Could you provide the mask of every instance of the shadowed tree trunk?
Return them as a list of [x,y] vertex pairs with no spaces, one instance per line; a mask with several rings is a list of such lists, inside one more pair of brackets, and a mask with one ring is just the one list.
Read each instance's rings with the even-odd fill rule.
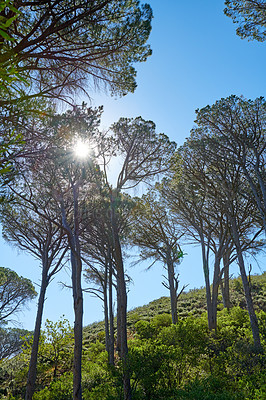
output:
[[229,283],[230,279],[229,272],[230,263],[230,259],[228,251],[225,251],[223,257],[223,276],[224,278],[222,282],[221,280],[221,286],[223,302],[224,307],[228,309],[226,310],[230,310],[231,306],[230,299],[230,294]]
[[172,249],[168,244],[166,251],[166,264],[168,275],[167,284],[163,282],[163,284],[170,292],[170,293],[171,315],[173,324],[177,324],[178,320],[177,307],[177,302],[180,296],[183,292],[187,285],[183,286],[179,293],[178,294],[179,278],[178,280],[179,274],[175,274],[174,261],[171,255],[173,251],[173,247]]
[[82,349],[83,323],[83,297],[81,281],[82,273],[82,265],[79,238],[79,207],[78,202],[79,182],[76,184],[71,183],[73,198],[73,220],[74,224],[73,231],[67,220],[63,199],[60,200],[61,206],[62,223],[68,234],[68,241],[71,253],[72,281],[72,288],[75,320],[74,323],[74,348],[73,371],[73,400],[82,400],[81,373]]
[[108,298],[108,294],[107,290],[108,286],[108,267],[106,262],[104,273],[103,292],[104,312],[105,333],[105,348],[108,353],[109,356],[110,352],[110,340],[109,321],[109,315]]
[[206,298],[207,306],[208,326],[209,330],[215,329],[214,321],[215,319],[213,315],[213,311],[211,293],[210,281],[209,272],[209,247],[208,245],[206,250],[206,245],[204,240],[204,236],[200,235],[200,239],[202,255],[203,269],[205,284]]
[[217,329],[217,314],[218,294],[219,287],[221,280],[220,272],[220,268],[221,256],[219,251],[215,254],[214,269],[213,275],[212,294],[212,300],[211,298],[212,306],[212,329]]
[[126,284],[124,270],[123,259],[120,241],[116,219],[116,214],[113,194],[111,194],[111,219],[113,242],[114,254],[117,276],[117,349],[122,361],[123,365],[123,378],[124,400],[131,400],[130,371],[129,373],[128,358],[127,333],[127,297]]
[[109,322],[110,326],[109,337],[109,361],[110,365],[114,365],[114,325],[113,304],[113,270],[112,261],[110,257],[109,258],[109,267],[108,271],[109,275],[108,283],[109,283],[108,287],[109,291]]
[[168,249],[167,254],[167,261],[168,281],[169,285],[170,297],[171,309],[172,323],[175,324],[178,322],[177,307],[177,293],[175,285],[175,275],[173,262],[171,258]]
[[239,235],[237,227],[237,223],[234,216],[230,216],[230,220],[232,229],[232,234],[233,238],[236,248],[239,267],[244,291],[251,327],[253,337],[254,345],[257,351],[262,351],[262,348],[260,338],[258,322],[253,303],[248,280],[245,269],[244,261]]
[[45,297],[46,290],[49,283],[49,279],[47,275],[47,267],[43,269],[42,274],[42,278],[40,292],[38,302],[38,308],[35,323],[34,333],[32,346],[31,351],[31,356],[29,366],[26,389],[25,400],[32,400],[33,395],[35,391],[35,387],[37,368],[37,362],[39,342],[41,326]]

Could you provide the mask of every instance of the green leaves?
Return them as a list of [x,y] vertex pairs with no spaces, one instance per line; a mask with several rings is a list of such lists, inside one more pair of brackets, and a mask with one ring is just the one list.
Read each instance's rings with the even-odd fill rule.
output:
[[29,279],[23,277],[19,277],[16,272],[4,267],[0,267],[0,323],[6,322],[15,316],[17,312],[19,312],[28,301],[33,299],[37,294],[34,287],[32,283]]
[[225,15],[232,18],[233,22],[239,25],[236,32],[242,39],[246,38],[249,40],[256,40],[262,42],[266,40],[266,9],[264,0],[247,0],[226,0],[225,3],[226,7],[224,10]]
[[[147,42],[151,28],[152,11],[148,5],[140,6],[138,0],[130,1],[121,0],[115,1],[100,2],[96,0],[89,2],[83,0],[77,3],[71,0],[61,2],[35,2],[33,7],[24,2],[20,3],[19,12],[8,2],[2,2],[2,9],[6,9],[10,15],[0,21],[0,35],[4,41],[1,57],[1,66],[5,69],[11,64],[18,68],[19,74],[32,84],[31,91],[41,96],[48,96],[64,98],[75,91],[87,92],[93,85],[108,87],[113,95],[124,95],[135,90],[136,86],[135,77],[136,77],[135,62],[144,62],[151,53]],[[15,29],[9,29],[14,25]]]
[[[10,0],[5,0],[7,1],[0,1],[0,14],[1,12],[0,19],[0,35],[5,39],[9,41],[14,41],[14,38],[9,35],[6,31],[17,18],[20,12],[13,6]],[[9,17],[5,17],[3,11],[7,10],[7,16],[11,11],[13,15],[14,16]]]

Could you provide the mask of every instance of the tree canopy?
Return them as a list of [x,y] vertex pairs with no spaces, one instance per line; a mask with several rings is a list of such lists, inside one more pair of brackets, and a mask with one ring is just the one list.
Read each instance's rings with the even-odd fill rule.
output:
[[226,7],[224,11],[227,16],[231,17],[234,23],[238,24],[237,33],[242,39],[246,38],[249,40],[257,40],[262,42],[266,40],[266,5],[264,0],[226,0],[225,3]]
[[28,301],[33,299],[37,294],[31,281],[28,279],[21,276],[21,277],[14,271],[8,268],[0,267],[0,324],[10,321],[10,317],[14,317],[14,315],[23,309]]
[[0,45],[0,66],[4,71],[8,71],[12,65],[20,79],[15,81],[11,89],[2,81],[1,97],[0,106],[16,102],[39,95],[57,98],[65,98],[76,90],[88,92],[84,89],[103,84],[109,88],[112,94],[124,95],[128,92],[133,92],[136,86],[134,63],[144,61],[151,53],[150,47],[146,43],[150,33],[152,13],[151,8],[146,4],[140,6],[138,0],[95,0],[91,1],[55,0],[29,1],[22,0],[13,2],[12,6],[6,5],[1,12],[2,20],[7,21]]

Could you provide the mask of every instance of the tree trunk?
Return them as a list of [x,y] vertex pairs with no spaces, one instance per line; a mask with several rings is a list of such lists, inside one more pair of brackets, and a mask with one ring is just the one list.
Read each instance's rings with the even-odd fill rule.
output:
[[104,295],[104,314],[105,332],[105,349],[107,352],[109,356],[110,353],[110,341],[109,324],[109,316],[108,301],[107,294],[105,290]]
[[205,242],[204,244],[204,239],[202,236],[201,240],[202,258],[203,264],[203,268],[205,283],[206,296],[207,308],[208,322],[208,326],[209,330],[211,330],[215,328],[213,324],[213,319],[214,321],[213,314],[212,304],[211,297],[211,293],[209,275],[209,263]]
[[71,228],[67,220],[63,199],[61,199],[61,207],[62,223],[68,234],[68,241],[71,253],[72,281],[72,288],[74,308],[74,314],[75,318],[74,325],[74,348],[73,371],[73,400],[82,400],[81,374],[82,356],[82,346],[83,324],[83,295],[81,282],[82,272],[82,265],[80,252],[79,235],[78,189],[78,185],[72,185],[73,201],[74,214],[73,216],[74,220],[74,232]]
[[173,324],[177,324],[178,320],[177,309],[177,292],[175,286],[175,275],[173,261],[172,261],[170,253],[171,249],[167,249],[167,263],[168,279],[170,294],[171,310],[172,322]]
[[120,294],[119,290],[120,290],[118,279],[117,280],[116,294],[117,300],[117,305],[116,309],[117,313],[117,327],[116,325],[117,330],[116,349],[116,350],[120,358],[121,356],[121,329],[122,331],[121,324],[122,324],[121,319],[121,314],[119,310],[120,304],[120,299],[119,301]]
[[116,219],[114,204],[113,199],[111,199],[111,215],[112,231],[114,250],[114,254],[116,266],[117,274],[117,323],[118,321],[117,330],[117,336],[118,348],[123,365],[123,380],[124,396],[124,400],[131,400],[131,395],[130,376],[128,362],[127,329],[127,297],[126,286],[122,253]]
[[214,270],[213,278],[212,291],[212,295],[211,302],[212,306],[211,319],[211,329],[217,330],[217,310],[218,296],[218,292],[220,280],[220,260],[221,260],[219,252],[218,251],[215,255]]
[[262,348],[260,340],[258,321],[256,315],[254,308],[253,302],[247,277],[245,269],[244,260],[240,242],[239,234],[235,217],[231,217],[230,219],[232,230],[233,239],[236,247],[238,262],[244,290],[247,307],[249,315],[252,332],[254,344],[254,346],[258,351],[262,351]]
[[75,319],[74,324],[74,348],[73,371],[73,400],[82,400],[81,375],[82,353],[82,347],[83,325],[83,297],[81,283],[81,276],[82,266],[81,261],[76,255],[74,256],[72,249],[71,251],[72,277],[73,294],[74,310]]
[[107,291],[108,285],[108,264],[106,261],[105,266],[104,278],[103,287],[103,291],[104,311],[105,331],[105,348],[108,354],[108,358],[109,358],[110,348],[110,342],[109,323],[109,319],[108,300],[108,295]]
[[222,290],[223,304],[226,309],[229,310],[231,307],[230,299],[229,280],[229,269],[230,265],[229,254],[225,250],[223,257],[223,274],[224,278],[223,285],[221,282]]
[[25,400],[32,400],[33,395],[35,390],[35,387],[37,368],[38,349],[39,345],[40,333],[41,328],[43,311],[45,299],[45,295],[49,280],[47,276],[48,270],[48,266],[44,266],[42,273],[42,278],[40,292],[38,302],[38,306],[36,318],[35,323],[35,327],[34,331],[33,342],[31,351],[31,355],[28,373],[26,389]]
[[82,350],[83,328],[83,296],[81,280],[82,278],[82,267],[80,246],[79,239],[79,206],[78,202],[79,188],[79,184],[72,185],[74,212],[74,231],[71,242],[72,243],[71,258],[74,262],[72,265],[72,276],[73,294],[75,318],[74,327],[74,349],[73,372],[73,400],[82,400],[82,389],[81,385],[82,373],[81,369],[82,365]]
[[124,275],[121,270],[118,274],[117,283],[120,287],[118,301],[117,299],[118,305],[118,311],[120,318],[120,323],[121,323],[120,327],[121,331],[116,333],[120,338],[120,344],[121,346],[120,351],[120,355],[123,365],[123,380],[124,396],[124,400],[131,400],[130,374],[129,370],[128,359],[127,333],[127,299],[126,286],[125,282]]
[[110,365],[114,365],[114,324],[113,305],[113,294],[112,290],[113,290],[112,276],[113,272],[112,267],[112,263],[110,259],[109,266],[109,322],[110,326],[109,345],[109,361]]

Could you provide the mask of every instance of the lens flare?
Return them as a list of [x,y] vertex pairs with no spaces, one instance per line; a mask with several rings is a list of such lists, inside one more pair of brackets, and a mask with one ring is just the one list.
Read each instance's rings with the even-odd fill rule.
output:
[[77,141],[74,147],[74,151],[75,155],[79,158],[85,158],[89,156],[91,150],[89,145],[87,141],[84,141],[80,139],[80,140]]

